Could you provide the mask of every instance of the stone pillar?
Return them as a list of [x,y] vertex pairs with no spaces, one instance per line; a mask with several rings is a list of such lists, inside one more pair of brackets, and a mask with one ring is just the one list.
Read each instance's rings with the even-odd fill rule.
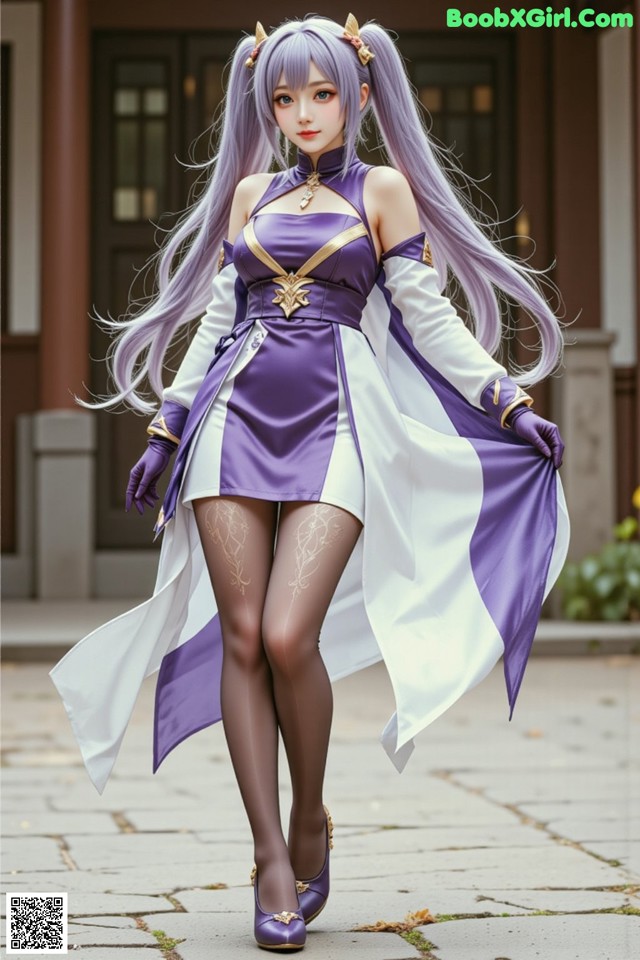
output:
[[612,527],[615,522],[615,477],[616,459],[614,425],[614,388],[610,352],[616,333],[597,329],[577,329],[571,326],[565,334],[570,343],[565,346],[565,368],[561,376],[553,380],[552,418],[560,428],[566,447],[561,472],[572,528],[568,559],[579,560],[589,553],[596,552],[613,537]]
[[89,149],[88,100],[90,86],[89,63],[89,35],[87,0],[43,0],[43,100],[42,123],[43,134],[42,233],[42,283],[40,371],[40,410],[79,409],[71,393],[83,394],[82,382],[87,381],[89,373],[89,219],[88,211]]
[[74,411],[46,411],[33,414],[33,450],[35,458],[35,506],[37,521],[35,536],[35,563],[36,596],[42,599],[65,598],[91,598],[93,590],[93,560],[95,536],[94,508],[96,427],[94,414]]
[[38,598],[90,598],[93,586],[94,523],[95,415],[77,405],[73,394],[84,397],[90,371],[89,344],[89,140],[90,42],[88,0],[43,0],[42,219],[42,281],[39,412],[33,415],[33,455],[35,459],[35,591]]

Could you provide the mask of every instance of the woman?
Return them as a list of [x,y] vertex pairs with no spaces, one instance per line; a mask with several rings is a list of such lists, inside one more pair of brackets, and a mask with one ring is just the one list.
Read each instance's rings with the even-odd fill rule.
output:
[[[536,415],[523,388],[553,373],[562,356],[561,327],[539,291],[532,268],[504,254],[466,213],[427,136],[400,57],[389,35],[373,22],[361,29],[350,14],[344,27],[319,16],[284,23],[267,37],[259,23],[254,41],[242,40],[234,51],[218,155],[211,162],[209,187],[168,241],[159,266],[160,295],[145,311],[125,322],[99,320],[111,330],[121,328],[111,364],[118,393],[88,407],[108,407],[123,400],[141,412],[155,409],[137,391],[146,374],[162,404],[149,427],[148,449],[131,471],[126,504],[142,511],[158,499],[155,482],[178,450],[155,531],[164,533],[154,597],[84,638],[50,673],[65,703],[89,773],[100,792],[107,782],[142,679],[159,668],[155,718],[154,771],[174,745],[221,718],[254,840],[255,937],[265,949],[299,949],[328,896],[332,820],[321,796],[332,715],[331,681],[384,658],[398,707],[380,737],[398,771],[404,768],[417,733],[488,673],[502,654],[512,713],[541,607],[567,555],[568,523],[558,474],[564,448],[557,427]],[[511,376],[492,356],[502,340],[497,288],[519,302],[539,325],[541,351],[538,363]],[[372,106],[393,166],[369,167],[353,150],[360,124]],[[206,312],[170,387],[161,385],[163,356],[176,331],[208,302]],[[277,775],[278,729],[283,733],[294,796],[287,842],[281,832]],[[442,294],[450,266],[469,302],[475,337]],[[280,150],[281,137],[298,149],[291,169]],[[170,276],[173,259],[186,240],[189,250]],[[283,170],[265,173],[274,155]]]

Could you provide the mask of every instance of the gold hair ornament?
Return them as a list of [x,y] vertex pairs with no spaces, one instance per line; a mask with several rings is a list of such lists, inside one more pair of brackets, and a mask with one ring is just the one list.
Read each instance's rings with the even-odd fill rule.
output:
[[358,22],[351,12],[346,19],[342,38],[350,42],[356,49],[359,58],[362,64],[366,66],[375,56],[370,49],[364,42],[360,36]]
[[255,34],[256,44],[249,57],[245,62],[245,66],[251,69],[254,67],[255,63],[261,47],[267,38],[267,35],[261,23],[257,20]]

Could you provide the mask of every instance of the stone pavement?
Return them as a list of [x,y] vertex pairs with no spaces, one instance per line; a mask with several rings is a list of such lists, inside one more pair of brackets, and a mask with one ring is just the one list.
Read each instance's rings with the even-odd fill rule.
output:
[[[511,723],[501,665],[416,738],[416,748],[403,774],[398,774],[377,740],[394,706],[385,670],[380,664],[334,684],[335,714],[324,796],[335,822],[331,895],[325,911],[310,925],[304,955],[322,960],[410,960],[638,960],[640,952],[640,659],[626,654],[594,657],[538,657],[530,659]],[[151,725],[155,676],[146,681],[110,782],[100,797],[85,773],[61,702],[47,673],[52,664],[3,662],[3,865],[2,908],[6,892],[68,892],[70,947],[85,960],[232,960],[260,956],[253,937],[252,843],[220,723],[177,746],[154,777],[151,772]],[[283,823],[287,821],[290,796],[283,748],[280,766]],[[419,912],[419,925],[404,933],[392,926]],[[382,921],[380,932],[357,929]]]

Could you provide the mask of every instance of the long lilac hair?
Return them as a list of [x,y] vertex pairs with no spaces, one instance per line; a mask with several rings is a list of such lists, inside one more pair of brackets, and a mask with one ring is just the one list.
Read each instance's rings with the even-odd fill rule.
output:
[[[494,356],[505,338],[500,305],[503,296],[521,305],[534,321],[539,334],[539,359],[532,366],[511,368],[512,377],[522,386],[530,386],[550,375],[563,359],[562,325],[545,301],[538,277],[555,289],[545,273],[502,251],[492,237],[497,225],[480,212],[449,174],[454,170],[467,184],[471,181],[447,150],[429,137],[402,59],[389,32],[372,21],[360,27],[360,35],[376,57],[362,66],[355,48],[342,37],[344,28],[327,17],[312,16],[286,21],[268,35],[251,70],[244,65],[256,42],[252,36],[242,37],[232,54],[224,108],[211,130],[218,151],[207,163],[187,165],[204,171],[205,185],[200,197],[188,207],[147,266],[157,262],[157,294],[138,314],[118,320],[93,317],[114,337],[106,357],[116,392],[91,404],[76,398],[82,406],[94,409],[114,407],[122,402],[138,412],[150,414],[158,405],[142,396],[141,387],[147,380],[157,398],[162,398],[164,357],[178,332],[206,310],[221,244],[227,230],[234,191],[239,181],[250,174],[268,171],[274,159],[284,172],[291,165],[273,111],[273,91],[283,73],[288,87],[298,90],[308,83],[310,60],[336,86],[345,115],[345,174],[361,136],[361,124],[372,109],[390,165],[402,172],[410,183],[419,210],[420,224],[429,239],[442,292],[451,278],[462,290],[467,303],[466,318],[480,344]],[[360,85],[365,81],[371,90],[365,109],[360,112]]]

